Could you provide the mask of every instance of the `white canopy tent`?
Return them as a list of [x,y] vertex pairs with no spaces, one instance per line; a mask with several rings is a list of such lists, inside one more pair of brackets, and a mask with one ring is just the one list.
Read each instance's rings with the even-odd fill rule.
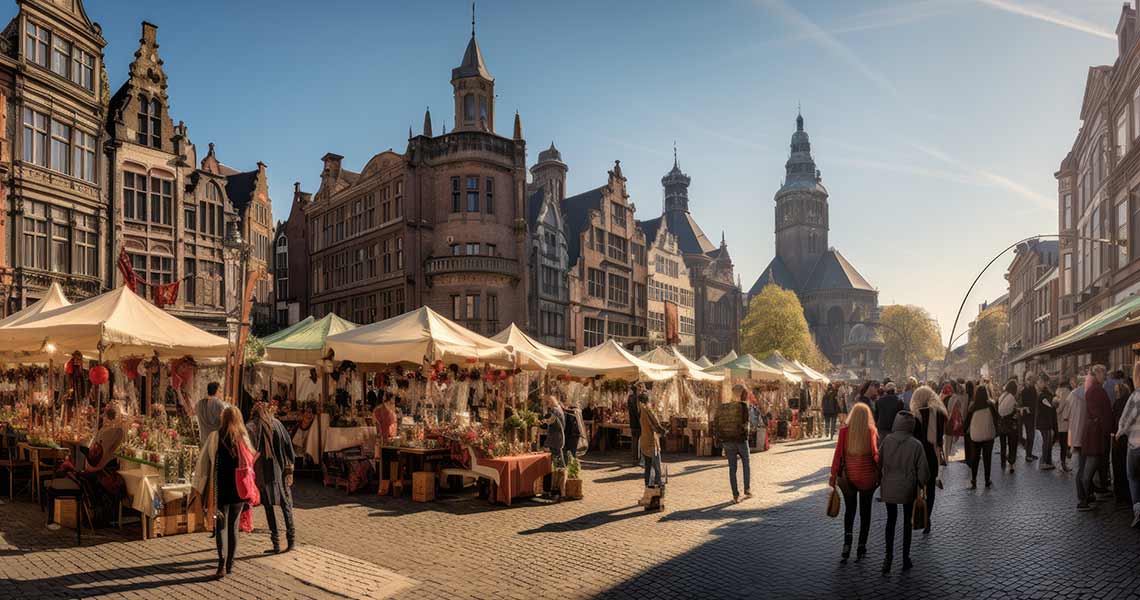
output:
[[[22,323],[34,318],[43,313],[67,306],[72,305],[64,294],[58,282],[53,282],[44,297],[32,304],[0,321],[0,330]],[[0,352],[0,361],[12,361],[24,363],[47,363],[50,359],[55,358],[52,354],[45,352],[12,352],[7,348]],[[4,334],[0,334],[1,339]]]
[[564,373],[579,377],[592,377],[600,375],[612,379],[662,381],[670,379],[677,374],[676,369],[660,365],[641,359],[627,351],[612,338],[604,343],[561,361],[550,363],[548,367],[550,371]]
[[348,360],[365,364],[422,364],[426,361],[441,360],[446,363],[462,363],[470,359],[499,366],[514,366],[514,353],[512,347],[471,331],[424,306],[405,314],[326,337],[325,352],[333,349],[335,360]]
[[640,355],[642,359],[656,364],[674,368],[681,376],[698,381],[720,382],[724,380],[724,375],[705,372],[701,366],[689,360],[674,347],[658,347]]
[[57,352],[68,353],[78,350],[89,356],[99,356],[101,347],[103,358],[112,360],[133,357],[148,357],[156,353],[162,358],[176,358],[189,355],[197,359],[225,358],[230,343],[224,338],[208,333],[165,312],[124,286],[84,301],[48,310],[2,329],[7,349],[28,355],[45,351],[53,346]]
[[826,384],[830,383],[830,378],[823,374],[813,369],[800,361],[792,361],[802,370],[803,370],[807,378],[818,383]]
[[736,360],[739,356],[734,350],[730,350],[729,352],[711,365],[705,368],[706,371],[710,371],[712,367],[722,367]]
[[571,352],[554,348],[536,341],[513,323],[490,339],[514,348],[518,368],[536,370],[545,370],[550,363],[570,357]]

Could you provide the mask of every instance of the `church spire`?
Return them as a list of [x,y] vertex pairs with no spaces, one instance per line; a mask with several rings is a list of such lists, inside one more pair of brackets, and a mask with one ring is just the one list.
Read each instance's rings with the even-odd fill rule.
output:
[[688,212],[688,188],[691,181],[690,177],[681,171],[677,155],[677,146],[674,140],[674,166],[661,180],[664,190],[664,201],[663,206],[664,212],[677,211]]
[[430,106],[425,111],[424,123],[423,128],[423,135],[427,137],[433,137],[432,126],[430,111]]
[[514,121],[514,129],[513,136],[515,140],[522,140],[523,138],[521,119],[519,112],[516,110]]

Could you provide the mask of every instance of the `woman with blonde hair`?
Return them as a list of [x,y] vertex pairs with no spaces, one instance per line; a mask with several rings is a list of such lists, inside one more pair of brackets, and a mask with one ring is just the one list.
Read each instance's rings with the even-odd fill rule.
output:
[[931,527],[931,517],[935,500],[936,490],[943,485],[938,476],[940,460],[939,456],[942,451],[947,419],[947,409],[936,392],[928,386],[920,386],[912,397],[911,410],[917,420],[914,435],[922,443],[929,472],[929,477],[926,481],[926,498],[927,516],[924,534],[929,534]]
[[243,452],[253,453],[253,448],[239,410],[234,405],[228,405],[222,412],[219,430],[210,433],[199,456],[193,488],[202,497],[206,506],[216,506],[214,530],[219,563],[215,578],[219,579],[232,572],[233,560],[236,550],[238,521],[247,500],[238,493],[237,472]]
[[860,527],[857,560],[865,556],[871,518],[871,511],[874,491],[878,484],[879,460],[879,444],[878,433],[873,423],[870,407],[864,403],[858,403],[852,408],[845,425],[839,430],[838,442],[833,457],[829,485],[842,493],[845,505],[844,522],[844,542],[841,561],[846,562],[849,556],[853,539],[853,529],[856,508],[860,516]]

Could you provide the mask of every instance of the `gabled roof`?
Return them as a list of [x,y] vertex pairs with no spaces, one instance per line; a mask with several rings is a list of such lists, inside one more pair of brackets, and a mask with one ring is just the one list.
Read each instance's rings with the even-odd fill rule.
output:
[[803,291],[839,289],[855,289],[871,291],[876,290],[855,268],[838,250],[830,249],[820,257],[803,287]]
[[686,211],[671,210],[665,213],[664,218],[670,231],[677,236],[678,247],[683,254],[705,254],[718,248],[709,240],[690,213]]
[[795,278],[779,256],[775,256],[750,289],[748,293],[749,298],[758,294],[762,291],[764,287],[770,284],[774,284],[782,288],[795,291],[798,287]]
[[561,209],[565,224],[565,231],[567,238],[567,249],[569,262],[571,266],[576,263],[580,254],[581,234],[588,225],[589,221],[589,210],[599,208],[605,186],[600,187],[564,199],[561,204]]
[[252,199],[256,186],[258,171],[239,172],[224,165],[219,165],[222,171],[226,176],[226,194],[234,208],[242,212]]
[[482,55],[473,33],[467,46],[460,66],[452,70],[452,80],[465,77],[479,76],[490,80],[493,79],[487,70],[484,63]]
[[654,243],[662,221],[662,216],[645,221],[637,221],[638,225],[645,234],[647,245],[651,246]]

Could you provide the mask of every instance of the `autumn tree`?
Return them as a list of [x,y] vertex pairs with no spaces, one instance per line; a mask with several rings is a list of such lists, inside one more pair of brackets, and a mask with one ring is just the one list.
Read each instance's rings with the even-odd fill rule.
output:
[[999,304],[991,306],[980,312],[978,316],[970,325],[967,346],[967,354],[972,368],[978,370],[984,365],[989,364],[992,368],[997,366],[1002,356],[1008,327],[1008,311],[1005,305]]
[[788,359],[801,361],[814,369],[826,372],[831,369],[831,365],[812,339],[800,302],[795,293],[770,283],[751,299],[741,330],[743,351],[762,359],[777,349]]
[[942,356],[940,329],[929,313],[921,307],[910,305],[892,305],[883,309],[880,318],[880,330],[885,343],[883,362],[889,373],[907,376],[918,372],[920,366]]

